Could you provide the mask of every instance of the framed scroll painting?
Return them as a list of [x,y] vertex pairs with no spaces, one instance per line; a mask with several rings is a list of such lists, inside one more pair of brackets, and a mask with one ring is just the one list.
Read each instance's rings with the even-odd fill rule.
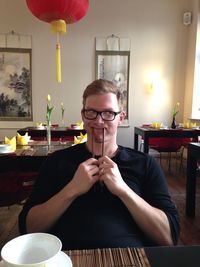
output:
[[129,82],[129,77],[130,55],[130,51],[104,51],[96,50],[96,78],[98,79],[102,78],[103,79],[109,80],[115,83],[120,89],[122,93],[123,97],[123,103],[124,109],[126,113],[126,118],[124,119],[128,120],[128,110]]
[[32,104],[31,71],[31,49],[13,48],[0,48],[0,121],[33,121],[32,112]]

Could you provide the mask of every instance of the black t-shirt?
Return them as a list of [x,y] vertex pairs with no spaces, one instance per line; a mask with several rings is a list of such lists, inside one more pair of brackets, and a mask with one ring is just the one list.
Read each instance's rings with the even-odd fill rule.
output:
[[[48,232],[58,236],[61,240],[63,245],[63,249],[83,249],[113,247],[134,247],[153,246],[158,245],[142,232],[121,200],[107,190],[106,186],[97,182],[88,192],[75,199],[71,205]],[[131,189],[145,200],[151,205],[160,209],[165,212],[169,220],[174,244],[176,244],[179,236],[179,216],[175,205],[171,200],[168,190],[165,178],[161,169],[153,157],[129,148],[119,146],[118,152],[112,159],[118,166],[120,172],[123,179]],[[31,207],[44,202],[61,190],[73,177],[76,170],[79,164],[92,156],[87,149],[85,144],[81,144],[62,150],[56,152],[47,158],[41,169],[33,191],[30,197],[24,206],[19,218],[19,229],[22,234],[26,233],[26,216]]]

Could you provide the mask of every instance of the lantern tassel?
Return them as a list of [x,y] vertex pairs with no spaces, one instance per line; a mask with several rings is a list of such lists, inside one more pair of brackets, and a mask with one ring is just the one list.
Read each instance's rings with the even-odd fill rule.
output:
[[51,22],[51,28],[52,32],[56,33],[57,35],[56,52],[56,76],[57,82],[61,83],[61,52],[60,45],[59,34],[63,34],[66,33],[66,24],[64,20],[55,20]]
[[57,82],[61,83],[61,55],[60,48],[60,44],[61,43],[57,42],[56,47],[56,72]]

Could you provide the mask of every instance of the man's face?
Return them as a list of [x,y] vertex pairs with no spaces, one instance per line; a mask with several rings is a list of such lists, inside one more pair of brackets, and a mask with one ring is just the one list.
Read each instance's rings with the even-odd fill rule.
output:
[[[122,111],[120,114],[116,115],[115,119],[111,121],[107,121],[103,120],[101,116],[99,115],[93,120],[86,119],[82,113],[82,118],[84,123],[84,127],[86,130],[88,134],[88,138],[90,138],[93,134],[94,141],[97,143],[102,143],[103,139],[103,128],[104,130],[105,142],[110,140],[111,142],[112,137],[116,139],[117,129],[118,125],[122,122],[125,116],[125,112]],[[112,93],[106,93],[108,94],[96,95],[92,95],[87,97],[84,109],[89,110],[94,110],[99,112],[106,111],[112,111],[116,112],[120,111],[116,95]]]

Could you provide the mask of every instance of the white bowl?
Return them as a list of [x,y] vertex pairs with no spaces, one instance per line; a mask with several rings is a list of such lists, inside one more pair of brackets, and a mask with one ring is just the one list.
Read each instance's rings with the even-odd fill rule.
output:
[[12,146],[9,144],[0,144],[0,153],[7,153],[14,152],[12,150]]
[[18,267],[45,267],[43,266],[50,267],[55,267],[56,263],[56,257],[61,250],[62,246],[60,239],[53,235],[45,233],[34,233],[30,234],[26,234],[15,238],[5,244],[1,251],[1,256],[3,260],[3,266]]

